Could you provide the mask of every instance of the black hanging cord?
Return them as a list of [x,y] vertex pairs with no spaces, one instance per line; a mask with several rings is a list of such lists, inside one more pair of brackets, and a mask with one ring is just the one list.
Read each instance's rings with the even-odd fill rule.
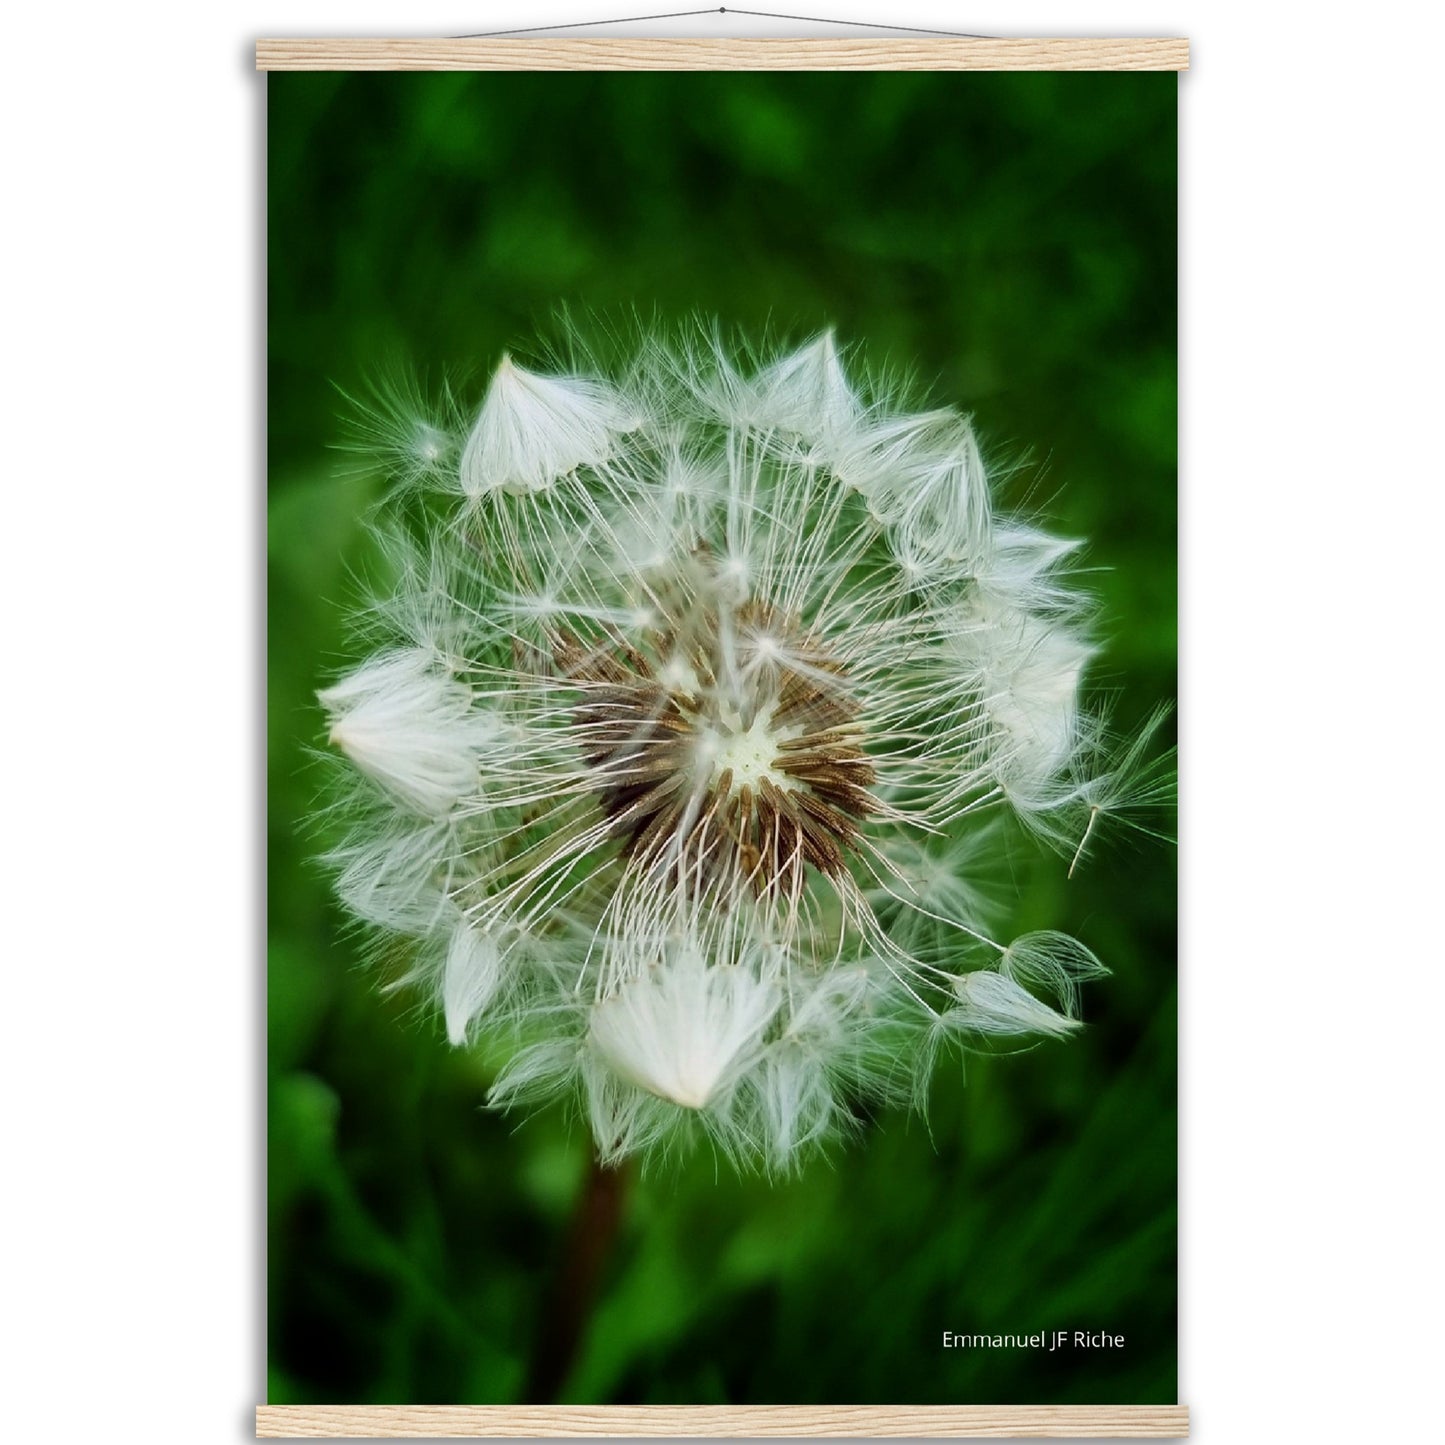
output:
[[719,14],[733,14],[759,18],[776,18],[810,24],[839,25],[960,38],[992,38],[974,34],[876,22],[836,19],[825,17],[793,15],[720,6],[694,10],[566,23],[559,23],[470,34],[451,38],[493,38],[565,29],[578,29],[602,25],[612,25]]

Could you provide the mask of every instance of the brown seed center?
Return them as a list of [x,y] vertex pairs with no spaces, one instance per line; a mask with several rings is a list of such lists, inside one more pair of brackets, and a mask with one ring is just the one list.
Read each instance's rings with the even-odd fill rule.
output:
[[600,805],[629,861],[663,875],[675,871],[703,892],[798,893],[808,864],[832,878],[842,874],[863,820],[880,806],[870,790],[878,775],[863,747],[864,730],[842,669],[802,628],[753,603],[728,613],[726,628],[712,615],[686,629],[657,629],[636,646],[611,633],[586,643],[570,633],[552,639],[555,667],[581,694],[572,718]]

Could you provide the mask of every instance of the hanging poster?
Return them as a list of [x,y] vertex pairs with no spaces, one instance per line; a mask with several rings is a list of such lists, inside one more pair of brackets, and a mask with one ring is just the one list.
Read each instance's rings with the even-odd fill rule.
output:
[[[958,67],[971,42],[919,42],[919,66],[762,63],[760,53],[599,71],[594,48],[437,50],[436,68],[350,70],[329,51],[276,41],[267,87],[269,553],[268,1395],[262,1433],[691,1433],[1006,1434],[1029,1423],[1178,1435],[1175,821],[1177,41],[1155,69],[1050,70]],[[396,67],[422,51],[368,51]]]

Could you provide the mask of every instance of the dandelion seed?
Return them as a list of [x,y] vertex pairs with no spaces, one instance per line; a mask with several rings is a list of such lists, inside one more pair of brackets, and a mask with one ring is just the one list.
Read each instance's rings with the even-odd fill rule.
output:
[[441,673],[435,658],[417,648],[381,654],[318,695],[331,718],[330,742],[343,750],[358,767],[395,795],[399,801],[424,816],[443,816],[476,785],[478,765],[477,746],[484,732],[471,712],[469,690]]
[[848,437],[860,410],[858,401],[844,374],[832,331],[828,331],[800,350],[777,359],[746,386],[753,402],[747,413],[751,424],[760,429],[774,428],[797,437],[824,456],[834,444]]
[[502,955],[494,935],[474,928],[463,917],[453,926],[443,970],[442,989],[443,1010],[449,1040],[454,1044],[463,1044],[473,1019],[482,1012],[495,996],[501,984]]
[[[706,1139],[738,1161],[784,1172],[852,1124],[855,1103],[920,1090],[938,1046],[1068,1036],[1078,1029],[1079,985],[1104,973],[1089,951],[1058,933],[991,938],[996,901],[976,879],[1009,813],[1078,860],[1104,820],[1138,794],[1142,743],[1113,764],[1097,755],[1106,732],[1083,693],[1094,650],[1084,599],[1063,568],[1078,545],[999,513],[970,421],[949,409],[913,412],[846,374],[831,333],[746,371],[715,344],[671,350],[653,342],[624,376],[535,374],[502,360],[459,457],[427,480],[466,499],[443,523],[398,512],[397,589],[367,611],[369,660],[321,694],[334,744],[356,768],[349,835],[332,855],[342,900],[362,920],[415,941],[413,977],[432,991],[454,1045],[484,1033],[521,1039],[492,1090],[499,1107],[574,1098],[605,1161]],[[399,482],[414,483],[416,469],[390,449]]]
[[951,1016],[960,1031],[999,1037],[1039,1034],[1064,1037],[1078,1027],[1078,1021],[1042,1002],[1004,974],[975,970],[952,980],[961,1005]]
[[551,378],[530,373],[505,357],[494,376],[486,398],[462,454],[458,476],[460,490],[473,500],[496,490],[525,493],[542,491],[582,464],[597,464],[607,458],[616,435],[629,429],[630,423],[619,397],[603,384],[570,377]]
[[619,1075],[651,1093],[687,1109],[701,1110],[716,1100],[718,1093],[740,1076],[752,1053],[760,1051],[762,1036],[780,1003],[776,983],[738,965],[710,965],[695,947],[683,947],[675,957],[660,956],[658,963],[593,1009],[588,1042]]

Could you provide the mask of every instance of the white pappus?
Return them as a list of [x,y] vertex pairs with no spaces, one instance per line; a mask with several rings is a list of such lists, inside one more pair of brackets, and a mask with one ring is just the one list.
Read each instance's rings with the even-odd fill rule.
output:
[[849,376],[830,332],[799,349],[741,363],[719,342],[645,343],[624,367],[531,372],[504,355],[469,429],[451,403],[411,415],[396,388],[360,429],[408,500],[385,531],[395,582],[365,613],[369,658],[321,692],[332,744],[353,766],[340,810],[346,833],[331,855],[343,904],[381,934],[413,939],[413,968],[459,1046],[490,1030],[511,1048],[491,1096],[502,1107],[573,1097],[605,1163],[706,1137],[737,1161],[782,1173],[851,1125],[858,1100],[918,1101],[938,1048],[1069,1037],[1078,1027],[1079,984],[1105,972],[1085,946],[1057,932],[996,941],[989,898],[975,877],[1006,813],[1073,856],[1126,801],[1146,750],[1137,742],[1112,764],[1100,755],[1107,732],[1083,693],[1096,645],[1088,603],[1068,571],[1077,544],[998,512],[970,419],[949,409],[909,412],[883,387]]

